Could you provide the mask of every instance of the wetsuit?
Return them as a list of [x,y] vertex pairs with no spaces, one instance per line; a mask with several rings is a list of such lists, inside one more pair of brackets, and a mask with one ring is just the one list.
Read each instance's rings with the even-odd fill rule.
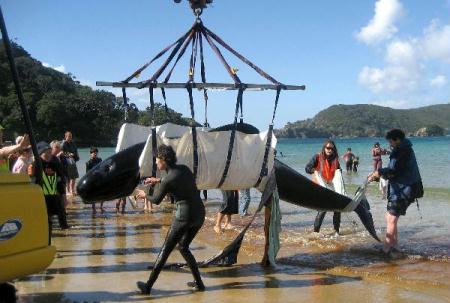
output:
[[194,176],[188,167],[184,165],[175,165],[167,169],[167,175],[156,185],[152,195],[148,197],[151,202],[158,205],[169,192],[175,197],[176,211],[175,216],[149,278],[147,284],[150,289],[152,287],[173,249],[178,243],[178,249],[190,268],[195,281],[199,285],[203,286],[199,270],[195,259],[189,249],[190,244],[204,223],[205,217],[205,209],[196,186]]
[[[318,171],[321,175],[326,184],[331,184],[336,170],[341,168],[337,157],[330,159],[324,159],[321,154],[318,154],[313,156],[313,157],[306,166],[305,169],[306,173],[310,174],[314,174],[315,171]],[[319,232],[326,213],[325,211],[318,211],[315,219],[314,226],[314,232]],[[334,229],[338,234],[340,229],[341,217],[341,212],[333,212],[333,225]]]

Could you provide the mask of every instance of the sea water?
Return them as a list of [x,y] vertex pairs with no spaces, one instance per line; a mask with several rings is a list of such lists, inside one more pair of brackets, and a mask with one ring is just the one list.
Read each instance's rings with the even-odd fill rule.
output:
[[[279,265],[288,264],[294,266],[323,269],[330,273],[340,273],[363,276],[369,279],[382,281],[386,283],[409,283],[413,289],[429,288],[431,284],[437,292],[449,288],[448,276],[450,272],[450,137],[438,137],[434,138],[411,138],[425,187],[425,195],[420,201],[420,211],[415,203],[409,207],[406,216],[399,218],[399,235],[400,247],[406,256],[398,261],[385,260],[380,251],[381,245],[368,235],[355,213],[342,213],[341,236],[335,237],[332,225],[331,213],[326,215],[320,234],[313,232],[313,224],[317,211],[296,206],[282,201],[280,205],[282,212],[281,250],[278,256]],[[355,138],[351,139],[337,139],[336,143],[341,157],[349,146],[360,159],[358,173],[343,174],[347,185],[354,188],[363,183],[368,174],[372,171],[372,161],[371,150],[375,142],[380,142],[384,148],[389,148],[383,138]],[[279,159],[303,174],[305,165],[322,147],[324,139],[279,139],[277,146]],[[385,232],[386,200],[382,200],[377,184],[370,184],[367,194],[377,233],[382,240]],[[262,215],[260,215],[247,234],[243,246],[263,238]],[[206,204],[210,212],[218,211],[218,202],[222,198],[218,190],[210,190],[208,196],[210,201]],[[84,174],[84,163],[89,157],[88,149],[79,149],[81,159],[78,163],[80,175]],[[260,195],[256,190],[251,190],[252,202],[250,208],[251,214],[255,211]],[[115,153],[113,148],[99,148],[99,157],[105,159]],[[388,164],[389,156],[383,156],[383,164]],[[239,222],[239,218],[234,217],[233,222]],[[207,219],[213,221],[214,215]],[[345,166],[342,159],[341,164]]]
[[[450,189],[450,137],[427,137],[425,138],[411,138],[423,181],[425,187],[429,188]],[[375,142],[379,142],[383,148],[390,149],[383,138],[353,138],[351,139],[337,139],[335,140],[343,169],[345,172],[345,164],[342,156],[346,151],[350,147],[355,155],[359,157],[359,168],[357,173],[347,174],[343,173],[347,184],[361,185],[372,170],[372,159],[371,150]],[[305,166],[312,157],[321,150],[325,139],[278,139],[277,147],[279,160],[285,163],[303,174]],[[81,176],[85,171],[85,163],[89,158],[89,149],[83,148],[79,150],[80,160],[77,164]],[[116,148],[108,147],[106,148],[99,148],[99,152],[98,156],[104,159],[114,154]],[[387,165],[389,160],[389,156],[383,156],[383,164]]]

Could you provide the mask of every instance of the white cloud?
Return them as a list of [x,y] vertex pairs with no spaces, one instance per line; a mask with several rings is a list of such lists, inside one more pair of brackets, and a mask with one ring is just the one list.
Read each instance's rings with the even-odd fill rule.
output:
[[415,41],[402,41],[398,40],[388,44],[386,48],[385,60],[386,64],[383,68],[372,67],[364,66],[358,76],[358,81],[361,85],[365,86],[375,93],[389,92],[392,93],[404,93],[413,92],[419,89],[422,75],[422,69],[418,59],[420,57],[415,50]]
[[46,62],[43,62],[42,64],[44,67],[51,68],[62,73],[65,73],[66,71],[65,66],[61,64],[61,65],[56,66],[52,66],[52,65]]
[[375,10],[373,18],[369,22],[366,26],[360,29],[356,36],[358,40],[367,44],[376,44],[385,40],[392,38],[393,36],[398,30],[394,24],[401,17],[403,13],[403,7],[401,3],[397,0],[378,0],[375,5]]
[[78,81],[79,81],[81,85],[88,86],[94,89],[96,89],[96,88],[94,84],[91,80],[82,79],[78,79]]
[[411,108],[412,101],[411,103],[410,101],[403,99],[386,99],[388,100],[383,100],[373,101],[372,104],[388,107],[394,108],[401,109]]
[[439,102],[449,94],[443,94],[443,90],[431,89],[447,86],[449,74],[442,71],[450,61],[450,24],[440,24],[439,20],[432,20],[421,35],[402,40],[394,38],[385,44],[384,65],[380,66],[364,66],[358,75],[358,83],[367,88],[381,99],[386,101],[377,101],[373,103],[377,104],[400,108],[407,106],[411,107],[420,103],[427,104]]
[[427,58],[441,60],[445,62],[450,63],[450,24],[440,26],[439,21],[435,19],[430,22],[430,25],[424,30],[423,45],[424,53]]
[[447,80],[446,76],[442,75],[437,75],[437,76],[430,80],[430,85],[434,87],[442,87],[446,85],[447,84]]

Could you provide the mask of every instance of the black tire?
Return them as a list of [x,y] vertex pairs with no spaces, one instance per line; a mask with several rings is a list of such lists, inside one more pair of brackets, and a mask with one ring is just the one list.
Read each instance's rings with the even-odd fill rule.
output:
[[16,290],[13,284],[9,283],[2,283],[4,284],[0,284],[0,303],[17,303]]

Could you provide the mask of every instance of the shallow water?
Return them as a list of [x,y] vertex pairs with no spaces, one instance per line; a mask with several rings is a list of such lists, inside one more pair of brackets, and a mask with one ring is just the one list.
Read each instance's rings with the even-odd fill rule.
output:
[[[312,233],[312,224],[316,212],[281,202],[283,217],[282,221],[281,246],[276,268],[265,268],[260,266],[264,244],[262,214],[258,215],[243,242],[237,265],[230,267],[214,267],[201,270],[208,291],[202,293],[192,293],[184,284],[192,279],[187,268],[162,271],[151,298],[158,302],[242,302],[243,298],[257,302],[450,302],[450,257],[448,233],[450,222],[442,213],[448,214],[449,200],[438,200],[428,201],[426,197],[421,204],[422,220],[414,207],[409,208],[407,216],[400,219],[400,244],[406,255],[396,261],[383,258],[380,252],[381,245],[373,240],[364,230],[356,217],[350,214],[342,216],[342,236],[332,237],[331,215],[327,215],[320,234]],[[106,202],[107,213],[91,219],[91,207],[75,201],[69,208],[69,222],[75,227],[68,232],[55,229],[53,241],[58,250],[56,259],[46,272],[19,280],[15,283],[19,294],[19,302],[145,302],[149,298],[139,295],[135,288],[135,281],[147,279],[149,273],[146,269],[156,257],[172,218],[170,205],[164,204],[151,215],[127,207],[127,215],[115,215],[113,202]],[[242,218],[234,216],[235,229],[218,236],[212,230],[215,214],[218,209],[219,194],[211,190],[211,199],[207,203],[207,220],[192,245],[193,252],[198,260],[203,260],[217,253],[236,236],[249,217]],[[368,192],[379,236],[384,232],[383,217],[385,202],[378,198],[378,193],[374,188]],[[251,211],[255,210],[258,193],[252,191]],[[183,258],[175,251],[168,262],[180,262]]]
[[[440,138],[414,138],[413,142],[426,189],[424,198],[420,200],[420,212],[415,204],[410,206],[406,215],[399,220],[399,237],[404,256],[397,260],[385,259],[380,252],[381,246],[368,235],[356,215],[342,214],[341,236],[333,236],[331,214],[326,215],[320,234],[313,233],[312,227],[316,212],[281,202],[282,218],[281,248],[276,268],[267,269],[259,265],[264,246],[263,217],[259,215],[247,233],[242,246],[237,265],[232,267],[201,269],[209,290],[204,293],[193,293],[184,286],[191,278],[187,269],[164,271],[155,286],[154,300],[164,302],[240,302],[247,298],[252,301],[277,302],[450,302],[450,188],[450,137]],[[171,220],[171,207],[166,205],[151,214],[144,214],[128,208],[125,216],[115,215],[113,202],[107,202],[107,214],[91,219],[89,206],[76,202],[69,207],[70,223],[76,227],[68,232],[54,230],[54,243],[58,250],[58,257],[46,272],[16,281],[20,302],[142,302],[149,299],[136,294],[135,280],[145,280],[149,274],[146,268],[156,257]],[[221,195],[217,190],[209,191],[208,213],[206,222],[193,244],[193,251],[198,260],[203,260],[215,254],[234,238],[248,219],[234,216],[236,229],[217,236],[212,230]],[[284,155],[280,160],[302,172],[306,163],[320,148],[322,140],[283,139],[278,141],[278,148]],[[338,146],[342,152],[349,145],[360,158],[360,170],[357,175],[344,175],[352,193],[372,169],[370,152],[374,139],[337,139]],[[375,185],[369,185],[368,196],[377,231],[381,239],[385,230],[384,216],[386,204]],[[84,163],[88,157],[88,149],[80,149],[81,160],[78,164],[80,173],[84,173]],[[114,148],[101,148],[99,156],[105,159],[114,153]],[[255,209],[260,193],[252,190],[251,210]],[[175,252],[168,262],[180,262],[182,257]],[[438,155],[440,160],[431,159]]]

